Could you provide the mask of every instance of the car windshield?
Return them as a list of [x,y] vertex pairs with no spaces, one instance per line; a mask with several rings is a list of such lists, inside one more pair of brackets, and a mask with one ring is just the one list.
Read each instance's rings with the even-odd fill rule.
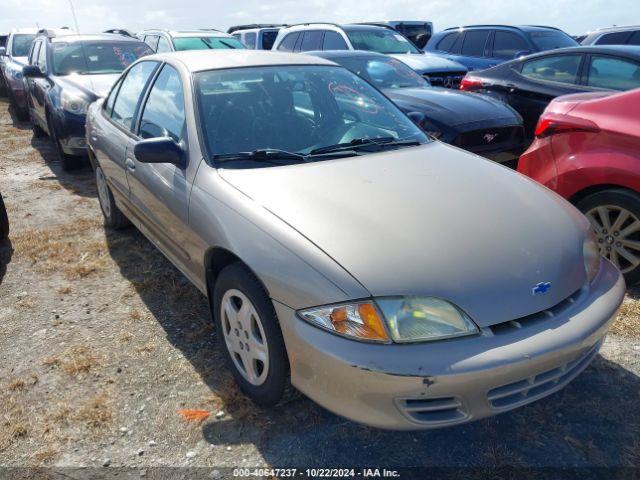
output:
[[28,56],[31,45],[36,36],[35,34],[15,34],[13,36],[12,53],[11,51],[12,56],[17,57],[24,57]]
[[138,59],[154,52],[143,42],[88,41],[80,42],[57,42],[53,44],[53,71],[55,75],[68,75],[73,73],[82,74],[113,74],[120,73],[132,63]]
[[422,77],[413,70],[403,63],[393,58],[385,57],[377,58],[352,56],[352,57],[333,58],[332,60],[347,68],[377,87],[393,89],[402,88],[428,87],[429,83]]
[[551,30],[553,31],[534,31],[527,33],[533,42],[540,51],[552,50],[553,49],[578,46],[579,44],[572,38],[564,32]]
[[239,41],[235,38],[229,37],[210,36],[204,35],[205,36],[182,37],[174,37],[173,41],[176,51],[191,50],[224,49],[245,49],[246,47]]
[[372,51],[385,54],[420,53],[418,49],[407,39],[397,32],[384,28],[377,28],[375,29],[364,29],[346,30],[349,39],[355,49],[360,50]]
[[278,150],[307,156],[320,149],[330,150],[352,144],[373,143],[377,139],[383,140],[391,149],[393,143],[427,143],[429,139],[419,128],[382,94],[345,68],[330,66],[278,66],[206,71],[195,74],[198,109],[208,151],[212,157],[261,150]]

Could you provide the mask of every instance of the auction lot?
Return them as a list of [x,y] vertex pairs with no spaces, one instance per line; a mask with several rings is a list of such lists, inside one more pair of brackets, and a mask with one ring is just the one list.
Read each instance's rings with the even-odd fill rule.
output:
[[638,466],[640,458],[640,290],[631,290],[600,354],[586,371],[559,393],[515,411],[459,427],[423,432],[387,432],[364,427],[336,416],[301,396],[271,411],[258,409],[239,393],[217,347],[206,300],[135,228],[120,232],[104,231],[91,169],[64,173],[47,138],[34,140],[28,123],[16,123],[4,98],[0,102],[0,186],[11,221],[10,244],[2,247],[3,267],[0,271],[0,464],[4,466],[86,466],[99,468],[170,466],[232,467],[237,466],[341,466],[404,467],[409,466],[532,467]]

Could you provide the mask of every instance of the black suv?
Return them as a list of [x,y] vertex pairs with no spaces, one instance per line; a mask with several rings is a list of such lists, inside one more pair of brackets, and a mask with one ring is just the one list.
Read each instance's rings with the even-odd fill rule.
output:
[[139,58],[152,52],[148,45],[138,39],[114,34],[70,35],[57,36],[49,31],[41,31],[34,41],[29,54],[28,63],[23,70],[27,89],[26,96],[34,137],[48,135],[55,145],[58,156],[65,170],[77,168],[83,164],[86,155],[85,116],[89,104],[108,93],[112,85],[126,67]]

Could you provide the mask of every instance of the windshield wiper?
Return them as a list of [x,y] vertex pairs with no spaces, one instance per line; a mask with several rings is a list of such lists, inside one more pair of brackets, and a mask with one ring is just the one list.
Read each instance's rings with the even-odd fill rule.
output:
[[356,149],[373,147],[380,150],[389,147],[416,146],[421,145],[421,141],[404,139],[397,140],[393,137],[383,137],[379,138],[357,138],[345,143],[341,143],[318,148],[311,151],[309,155],[315,155]]
[[302,154],[276,149],[255,149],[257,150],[215,155],[212,158],[218,163],[222,163],[241,160],[251,160],[262,161],[279,165],[290,164],[285,160],[293,160],[303,162],[308,161],[306,156]]

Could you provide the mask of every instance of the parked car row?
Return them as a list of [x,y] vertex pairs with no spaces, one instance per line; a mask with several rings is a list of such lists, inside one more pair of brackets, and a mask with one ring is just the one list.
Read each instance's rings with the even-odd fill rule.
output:
[[[492,82],[473,79],[504,67],[509,74],[546,76],[546,67],[528,65],[547,52],[517,59],[464,78],[461,90],[439,88],[434,64],[451,61],[437,54],[426,54],[389,25],[307,24],[280,27],[271,52],[245,48],[242,30],[277,28],[257,25],[227,33],[211,30],[180,32],[145,30],[134,38],[126,32],[80,35],[38,32],[21,72],[35,135],[49,133],[67,167],[75,167],[71,156],[85,151],[94,171],[101,210],[108,228],[119,229],[134,224],[208,298],[222,350],[241,390],[259,405],[275,406],[293,386],[331,411],[365,424],[394,429],[426,429],[458,424],[510,410],[552,394],[576,377],[596,355],[626,293],[622,270],[630,281],[637,279],[640,260],[640,211],[635,203],[635,182],[612,184],[638,151],[631,105],[639,92],[614,94],[601,88],[596,98],[572,97],[554,100],[540,119],[529,117],[535,139],[517,167],[567,198],[586,214],[530,178],[464,151],[478,152],[499,162],[515,160],[524,147],[525,135],[512,90],[491,90]],[[559,56],[580,54],[580,77],[599,46],[552,50]],[[552,46],[559,31],[536,27],[524,33]],[[495,53],[497,28],[492,27],[483,44]],[[541,113],[554,96],[539,100]]]

